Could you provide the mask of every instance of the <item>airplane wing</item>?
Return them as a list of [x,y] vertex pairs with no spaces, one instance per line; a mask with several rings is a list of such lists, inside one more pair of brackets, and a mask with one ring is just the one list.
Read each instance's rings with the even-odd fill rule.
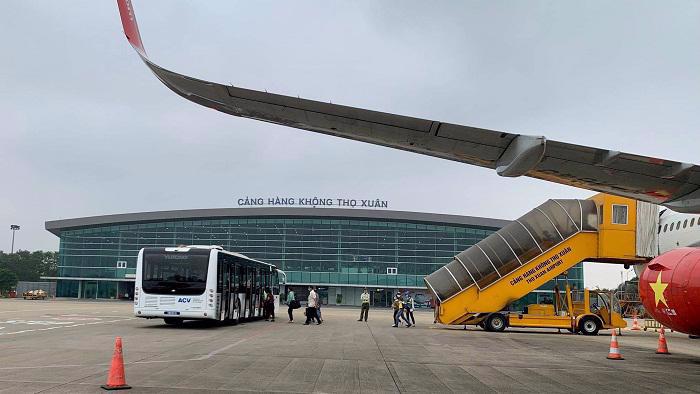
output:
[[179,95],[198,104],[232,115],[428,155],[493,169],[500,175],[508,177],[527,176],[576,187],[623,196],[663,205],[680,212],[700,213],[700,167],[692,164],[549,140],[544,137],[510,133],[405,116],[257,91],[200,80],[165,69],[150,61],[143,47],[131,0],[117,0],[124,30],[128,40],[140,57],[162,83]]

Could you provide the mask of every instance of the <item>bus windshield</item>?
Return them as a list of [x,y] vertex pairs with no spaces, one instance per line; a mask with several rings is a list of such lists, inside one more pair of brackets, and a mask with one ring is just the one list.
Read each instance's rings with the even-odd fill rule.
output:
[[167,252],[163,250],[157,250],[153,251],[145,250],[143,256],[142,288],[144,292],[154,294],[191,295],[199,295],[205,292],[210,250],[191,250],[187,252]]

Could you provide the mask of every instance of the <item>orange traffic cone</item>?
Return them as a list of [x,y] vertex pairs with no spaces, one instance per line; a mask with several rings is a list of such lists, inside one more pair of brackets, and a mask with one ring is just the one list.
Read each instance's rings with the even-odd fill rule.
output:
[[662,326],[660,330],[658,344],[656,354],[670,354],[669,350],[668,349],[664,331],[664,327]]
[[624,359],[621,353],[620,352],[615,331],[616,330],[612,330],[612,334],[610,348],[609,353],[607,357],[607,359],[616,360],[622,360]]
[[101,387],[106,390],[116,390],[131,389],[131,386],[126,385],[122,349],[122,342],[121,337],[116,337],[115,346],[108,377],[106,385],[102,385]]
[[635,313],[633,316],[633,322],[631,330],[638,331],[642,330],[641,329],[638,322],[637,314]]

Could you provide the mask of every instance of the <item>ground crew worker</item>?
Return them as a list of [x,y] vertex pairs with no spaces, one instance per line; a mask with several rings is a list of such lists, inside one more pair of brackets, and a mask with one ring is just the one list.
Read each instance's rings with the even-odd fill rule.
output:
[[361,301],[361,310],[360,319],[357,320],[362,322],[363,318],[363,313],[364,315],[364,320],[366,323],[368,316],[369,304],[370,300],[370,296],[366,287],[360,297]]

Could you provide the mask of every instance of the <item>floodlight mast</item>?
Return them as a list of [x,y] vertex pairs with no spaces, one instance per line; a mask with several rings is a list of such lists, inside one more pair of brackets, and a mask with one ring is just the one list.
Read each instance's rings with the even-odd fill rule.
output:
[[14,252],[15,231],[20,230],[20,226],[15,224],[11,224],[10,227],[12,233],[11,254],[15,253]]

